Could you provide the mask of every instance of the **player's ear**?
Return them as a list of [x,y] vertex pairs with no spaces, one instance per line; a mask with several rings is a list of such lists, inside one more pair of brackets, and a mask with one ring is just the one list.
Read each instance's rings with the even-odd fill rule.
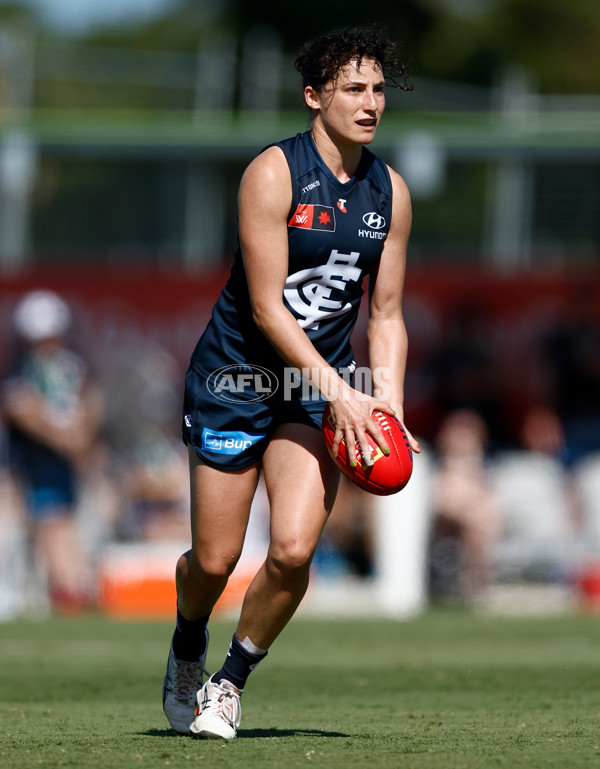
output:
[[304,95],[306,103],[311,110],[319,110],[321,105],[320,104],[319,93],[310,85],[305,87],[304,91]]

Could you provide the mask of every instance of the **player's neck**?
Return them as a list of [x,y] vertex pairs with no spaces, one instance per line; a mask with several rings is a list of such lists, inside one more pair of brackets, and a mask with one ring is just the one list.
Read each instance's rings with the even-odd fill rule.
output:
[[336,141],[321,127],[315,124],[311,132],[314,143],[323,161],[339,181],[344,183],[350,180],[355,174],[362,156],[362,146],[351,143],[345,144],[340,141]]

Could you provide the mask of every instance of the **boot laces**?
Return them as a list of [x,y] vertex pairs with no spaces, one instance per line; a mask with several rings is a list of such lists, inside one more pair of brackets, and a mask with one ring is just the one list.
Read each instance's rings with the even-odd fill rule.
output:
[[182,702],[189,703],[195,701],[196,692],[202,687],[203,675],[209,675],[202,664],[199,662],[188,662],[178,660],[174,672],[174,690],[176,699]]
[[236,728],[239,723],[241,712],[240,699],[240,695],[236,689],[227,687],[215,683],[211,685],[212,692],[209,696],[206,690],[206,695],[202,703],[202,711],[208,709],[212,710],[215,715],[221,717]]

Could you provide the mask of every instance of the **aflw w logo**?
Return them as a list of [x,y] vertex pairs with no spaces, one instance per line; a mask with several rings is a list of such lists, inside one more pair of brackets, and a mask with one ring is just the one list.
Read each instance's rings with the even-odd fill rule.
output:
[[307,204],[299,204],[288,223],[288,226],[312,230],[328,231],[333,232],[336,228],[334,208],[330,206]]

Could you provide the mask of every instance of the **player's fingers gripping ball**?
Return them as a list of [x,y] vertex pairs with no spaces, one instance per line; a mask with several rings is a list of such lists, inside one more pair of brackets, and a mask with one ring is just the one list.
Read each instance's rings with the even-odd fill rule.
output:
[[333,457],[332,450],[336,429],[337,428],[328,403],[323,413],[322,430],[327,447],[336,465],[345,476],[354,483],[368,492],[382,496],[396,493],[405,487],[411,477],[413,466],[412,450],[404,428],[398,419],[379,410],[373,411],[372,418],[383,433],[390,450],[389,454],[385,455],[370,434],[366,435],[370,450],[370,463],[356,444],[354,460],[357,464],[352,468],[345,441],[341,441],[337,454]]

